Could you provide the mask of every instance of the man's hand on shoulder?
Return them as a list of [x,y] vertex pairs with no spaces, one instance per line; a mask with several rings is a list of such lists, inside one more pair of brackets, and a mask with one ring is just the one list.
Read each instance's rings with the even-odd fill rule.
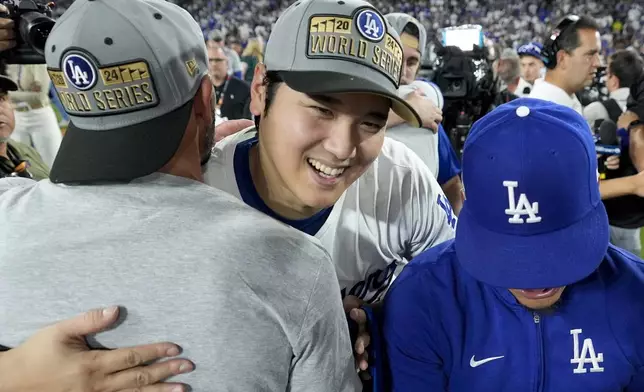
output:
[[432,101],[424,97],[421,91],[417,90],[407,96],[406,101],[414,108],[421,118],[423,128],[431,129],[435,134],[438,130],[438,125],[442,122],[443,118],[441,109],[436,106]]
[[[421,126],[431,130],[435,133],[438,132],[438,126],[443,119],[441,109],[436,106],[432,101],[424,97],[423,93],[419,90],[415,90],[406,97],[405,101],[417,112],[421,119]],[[394,112],[391,110],[388,117],[387,128],[392,128],[406,122]]]
[[360,308],[363,304],[363,301],[357,297],[353,296],[347,296],[343,301],[344,310],[357,327],[356,334],[352,339],[355,337],[355,341],[352,342],[357,370],[361,372],[361,377],[364,378],[368,369],[368,347],[370,343],[370,336],[368,331],[367,318],[365,311]]
[[237,120],[228,120],[224,121],[215,127],[215,141],[217,142],[228,136],[238,132],[254,125],[254,123],[252,120],[244,119]]
[[88,350],[84,336],[97,333],[106,329],[116,321],[118,314],[118,308],[94,310],[43,329],[21,345],[6,352],[0,353],[0,392],[85,392],[89,391],[112,392],[138,391],[143,392],[179,392],[187,390],[181,384],[161,382],[171,376],[192,371],[195,366],[187,360],[175,359],[145,365],[164,358],[177,356],[180,352],[179,347],[171,343],[160,343],[113,350]]

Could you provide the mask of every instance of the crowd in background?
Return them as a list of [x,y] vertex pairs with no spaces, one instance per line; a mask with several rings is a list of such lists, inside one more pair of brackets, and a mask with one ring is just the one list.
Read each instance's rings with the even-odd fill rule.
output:
[[[644,23],[644,5],[636,0],[593,0],[585,2],[576,2],[571,0],[549,1],[471,0],[391,1],[377,0],[372,3],[384,13],[395,12],[402,12],[413,15],[425,25],[431,37],[437,33],[440,28],[466,24],[478,24],[482,25],[486,35],[493,43],[497,43],[504,47],[515,48],[529,41],[542,41],[545,33],[552,25],[564,15],[570,13],[583,14],[594,17],[601,27],[603,46],[609,55],[614,50],[631,47],[644,51],[644,30],[640,28]],[[280,14],[292,1],[288,0],[246,0],[238,1],[216,0],[173,0],[189,10],[200,24],[206,36],[217,30],[230,37],[243,42],[255,36],[260,36],[267,40],[272,25]],[[429,45],[434,45],[430,38]]]
[[[580,2],[569,0],[535,0],[518,2],[510,0],[430,0],[420,1],[378,0],[372,2],[382,13],[401,12],[413,15],[425,25],[431,38],[440,28],[466,24],[480,24],[491,41],[502,46],[515,49],[522,44],[533,41],[541,42],[546,31],[565,14],[583,14],[594,17],[602,29],[602,45],[607,55],[616,50],[631,47],[644,52],[644,4],[637,0],[595,0]],[[218,30],[230,39],[238,41],[244,46],[249,39],[258,36],[267,39],[272,25],[292,0],[170,0],[188,9],[200,24],[206,37]],[[57,1],[56,15],[60,15],[73,0]],[[430,38],[429,45],[434,46]]]

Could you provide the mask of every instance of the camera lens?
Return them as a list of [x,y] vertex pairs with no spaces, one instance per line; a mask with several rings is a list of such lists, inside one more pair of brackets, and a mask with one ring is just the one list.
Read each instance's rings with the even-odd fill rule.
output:
[[37,12],[28,12],[22,15],[19,28],[22,39],[37,52],[40,54],[44,54],[45,44],[50,32],[55,24],[55,21],[47,16]]
[[45,44],[49,35],[54,25],[47,22],[45,22],[33,26],[30,30],[30,42],[33,47],[39,52],[44,53]]

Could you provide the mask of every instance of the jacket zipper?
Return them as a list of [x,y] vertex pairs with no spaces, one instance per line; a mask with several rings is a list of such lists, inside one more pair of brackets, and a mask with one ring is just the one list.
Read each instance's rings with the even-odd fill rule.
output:
[[538,360],[539,367],[536,388],[536,392],[540,392],[543,391],[544,379],[544,375],[543,340],[541,324],[541,319],[539,313],[533,313],[533,318],[537,331]]

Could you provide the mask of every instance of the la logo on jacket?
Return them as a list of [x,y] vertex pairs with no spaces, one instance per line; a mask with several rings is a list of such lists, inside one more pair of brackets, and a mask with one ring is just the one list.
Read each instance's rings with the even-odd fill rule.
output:
[[605,368],[600,367],[600,363],[603,363],[603,353],[596,353],[592,339],[588,338],[583,340],[583,345],[580,353],[579,342],[579,336],[582,332],[582,329],[574,329],[569,331],[572,336],[573,334],[573,357],[570,362],[578,366],[572,370],[574,374],[582,374],[587,373],[588,369],[586,367],[587,364],[593,364],[589,371],[592,373],[599,372],[603,372]]

